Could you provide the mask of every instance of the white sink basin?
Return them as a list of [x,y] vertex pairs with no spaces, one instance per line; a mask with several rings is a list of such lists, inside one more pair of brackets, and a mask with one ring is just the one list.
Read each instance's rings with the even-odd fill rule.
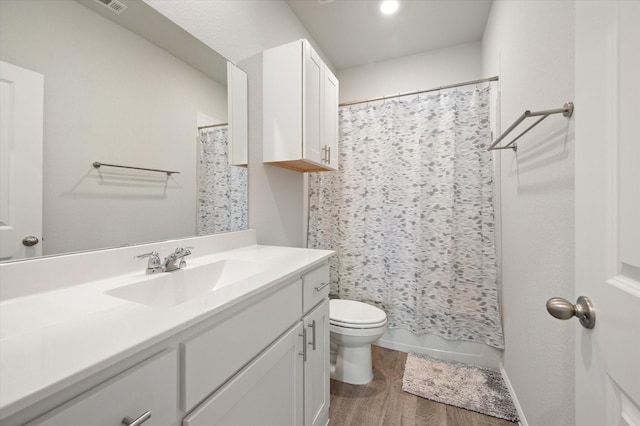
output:
[[184,269],[149,276],[143,281],[106,291],[106,294],[129,301],[155,307],[171,307],[215,291],[230,284],[245,280],[265,270],[267,265],[254,262],[228,259],[197,266],[189,266]]

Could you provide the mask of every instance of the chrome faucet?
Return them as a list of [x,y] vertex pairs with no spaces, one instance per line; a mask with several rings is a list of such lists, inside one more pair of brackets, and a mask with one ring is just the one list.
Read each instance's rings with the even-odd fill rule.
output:
[[152,252],[136,256],[137,259],[149,258],[146,271],[147,274],[153,274],[159,272],[163,272],[164,268],[161,262],[158,252],[152,250]]
[[186,266],[186,262],[183,258],[191,254],[190,247],[182,248],[184,247],[178,247],[175,251],[164,260],[162,267],[165,272],[169,272],[177,270],[182,268]]

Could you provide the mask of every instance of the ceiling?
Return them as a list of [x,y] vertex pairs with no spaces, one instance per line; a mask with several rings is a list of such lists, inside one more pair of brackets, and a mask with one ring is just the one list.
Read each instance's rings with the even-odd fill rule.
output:
[[367,64],[469,42],[481,40],[491,6],[493,0],[400,0],[400,7],[394,15],[386,16],[379,12],[379,0],[285,0],[334,66],[338,70]]

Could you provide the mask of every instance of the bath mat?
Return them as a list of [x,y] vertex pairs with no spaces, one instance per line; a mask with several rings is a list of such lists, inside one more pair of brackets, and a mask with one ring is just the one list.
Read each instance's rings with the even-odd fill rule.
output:
[[505,383],[499,371],[487,368],[478,367],[459,362],[447,361],[437,359],[426,356],[409,353],[407,357],[403,379],[403,391],[438,402],[466,409],[513,422],[519,422],[517,413]]

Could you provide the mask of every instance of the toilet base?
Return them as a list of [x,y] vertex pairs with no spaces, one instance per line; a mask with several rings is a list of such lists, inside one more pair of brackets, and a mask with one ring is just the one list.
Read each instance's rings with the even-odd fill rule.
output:
[[334,353],[331,354],[331,361],[330,378],[336,380],[350,384],[360,385],[368,383],[373,379],[373,374],[371,348],[370,344],[354,347],[345,346],[332,343],[331,348]]

